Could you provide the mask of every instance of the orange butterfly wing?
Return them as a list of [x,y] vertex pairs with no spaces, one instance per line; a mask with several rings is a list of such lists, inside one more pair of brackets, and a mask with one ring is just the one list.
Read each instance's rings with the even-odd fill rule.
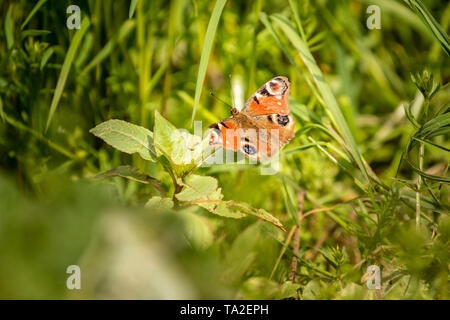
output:
[[288,79],[285,77],[278,76],[267,82],[250,97],[240,112],[235,109],[232,110],[233,116],[210,126],[213,129],[210,137],[210,145],[220,146],[226,149],[243,152],[248,158],[263,160],[269,159],[273,155],[285,144],[294,137],[294,120],[290,112],[288,97],[290,92],[290,85]]
[[278,76],[267,82],[256,91],[246,102],[242,111],[247,113],[252,116],[275,114],[280,114],[285,115],[290,113],[289,102],[290,84],[287,78],[285,77]]

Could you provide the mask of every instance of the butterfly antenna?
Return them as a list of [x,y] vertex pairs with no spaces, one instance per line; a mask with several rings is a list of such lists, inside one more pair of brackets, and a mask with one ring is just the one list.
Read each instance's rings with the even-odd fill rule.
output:
[[218,97],[211,91],[210,90],[210,95],[219,101],[223,103],[231,108],[233,107],[228,103]]
[[230,88],[232,100],[232,105],[235,106],[234,95],[232,82],[232,78],[231,74],[229,74]]

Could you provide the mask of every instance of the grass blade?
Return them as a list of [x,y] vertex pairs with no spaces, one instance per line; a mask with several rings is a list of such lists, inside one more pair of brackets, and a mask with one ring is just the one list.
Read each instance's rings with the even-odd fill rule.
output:
[[0,116],[3,122],[4,124],[5,122],[5,115],[3,107],[3,103],[1,95],[0,98]]
[[113,52],[118,43],[120,43],[127,38],[130,33],[135,27],[135,21],[129,20],[124,22],[119,31],[116,37],[112,38],[100,51],[90,62],[80,73],[77,78],[80,78],[87,74],[88,72],[101,63]]
[[200,61],[195,93],[193,110],[192,113],[191,125],[192,127],[197,107],[198,106],[203,87],[203,83],[212,47],[213,42],[218,24],[221,14],[226,3],[226,0],[217,0],[215,5],[213,11],[211,18],[208,25],[203,47],[202,51],[202,55]]
[[420,0],[403,0],[410,5],[425,25],[427,27],[446,53],[450,56],[450,39],[446,32],[445,32],[440,25],[434,18],[425,6]]
[[297,206],[292,198],[286,183],[286,181],[284,177],[282,181],[283,183],[283,194],[288,213],[295,222],[298,227],[300,227],[300,221],[297,214]]
[[322,96],[327,108],[325,109],[329,116],[329,117],[339,131],[345,141],[348,145],[349,151],[361,170],[365,178],[366,182],[370,181],[366,168],[363,162],[362,157],[357,147],[356,143],[334,96],[319,67],[313,57],[306,43],[301,38],[289,22],[283,17],[279,15],[273,15],[272,18],[281,29],[282,29],[286,36],[298,51],[301,57],[311,74],[318,89]]
[[129,11],[129,18],[130,20],[133,16],[136,8],[137,0],[131,0]]
[[28,15],[26,19],[21,26],[21,30],[25,29],[24,28],[28,23],[31,19],[36,13],[45,3],[48,0],[39,0],[33,8],[29,15]]
[[49,113],[46,125],[46,131],[48,128],[58,105],[60,99],[65,86],[65,84],[78,48],[81,43],[83,37],[89,27],[90,23],[89,19],[87,17],[83,19],[81,24],[81,28],[77,31],[70,45],[67,53],[60,73],[51,104]]
[[7,45],[8,50],[11,49],[14,43],[14,39],[13,35],[12,26],[11,20],[12,6],[10,6],[7,12],[4,23],[5,33]]

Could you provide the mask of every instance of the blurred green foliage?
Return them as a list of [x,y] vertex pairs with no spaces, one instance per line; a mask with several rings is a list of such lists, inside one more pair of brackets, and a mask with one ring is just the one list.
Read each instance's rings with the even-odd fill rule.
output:
[[[450,231],[448,177],[450,117],[450,60],[447,54],[450,6],[446,1],[333,0],[307,1],[283,0],[227,1],[219,17],[211,12],[224,1],[177,0],[169,1],[55,1],[0,1],[0,298],[62,299],[99,298],[177,299],[181,298],[316,299],[448,299]],[[228,107],[205,94],[211,90],[231,105],[231,85],[247,98],[263,83],[277,75],[287,76],[291,83],[291,108],[296,120],[296,138],[280,152],[281,166],[277,175],[260,175],[261,166],[223,165],[198,168],[177,166],[168,155],[151,153],[131,144],[117,145],[101,136],[100,126],[110,119],[119,119],[147,129],[135,129],[160,144],[160,150],[170,152],[177,148],[160,133],[173,127],[191,130],[191,119],[202,120],[203,128],[229,115]],[[369,264],[381,266],[382,290],[369,290],[361,280]],[[73,264],[81,266],[82,290],[66,289],[66,268]],[[230,206],[220,210],[193,202],[199,199],[188,182],[206,188],[202,198],[224,201]],[[67,6],[74,4],[81,8],[82,29],[67,30]],[[381,7],[381,29],[368,30],[366,9],[371,3]],[[287,233],[250,215],[269,221],[280,221]],[[298,262],[295,280],[291,281],[292,258]],[[299,195],[302,189],[307,192],[304,200]]]

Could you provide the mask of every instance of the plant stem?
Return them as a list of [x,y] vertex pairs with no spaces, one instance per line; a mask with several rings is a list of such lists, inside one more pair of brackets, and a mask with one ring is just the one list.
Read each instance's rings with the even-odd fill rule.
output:
[[[293,284],[295,282],[295,278],[297,269],[297,255],[299,250],[300,244],[300,226],[296,226],[294,238],[294,245],[293,252],[294,254],[292,259],[291,268],[291,274],[290,278]],[[300,189],[298,195],[298,210],[297,212],[299,221],[302,221],[303,215],[303,206],[304,202],[305,192],[303,189]]]
[[[422,177],[423,176],[419,175],[417,181],[416,203],[416,230],[419,230],[420,226],[420,215],[421,211],[420,206],[420,193],[422,182]],[[423,168],[424,148],[424,144],[420,141],[419,154],[419,168],[422,172]]]
[[[422,183],[422,176],[419,174],[417,181],[416,202],[416,230],[418,231],[420,228],[420,216],[421,212],[420,203],[420,194]],[[419,170],[423,172],[423,167],[424,157],[425,147],[423,142],[419,142],[419,156],[418,154]],[[426,123],[428,119],[428,115],[429,99],[426,95],[423,107],[424,109],[424,118],[423,123]]]

